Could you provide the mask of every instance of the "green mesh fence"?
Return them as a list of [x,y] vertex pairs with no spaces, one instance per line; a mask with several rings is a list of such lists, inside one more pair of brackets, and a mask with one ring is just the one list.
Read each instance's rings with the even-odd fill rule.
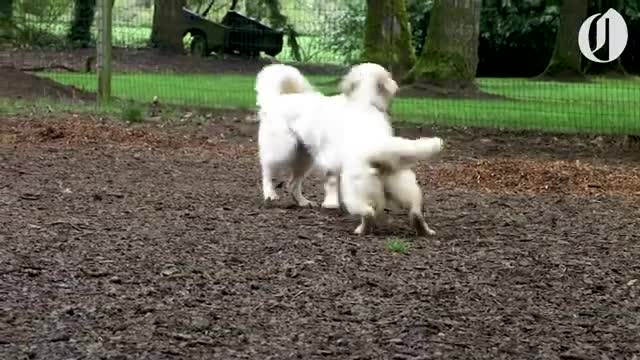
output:
[[[546,69],[554,49],[559,21],[559,7],[538,2],[484,1],[480,20],[479,57],[476,82],[480,92],[463,97],[439,93],[437,97],[427,91],[402,93],[393,101],[393,119],[416,123],[511,128],[529,128],[555,131],[640,134],[640,81],[635,74],[640,73],[640,6],[634,1],[626,1],[621,12],[628,26],[629,41],[619,63],[626,71],[606,75],[591,73],[596,66],[583,58],[584,81],[566,81],[561,76],[549,81],[541,81],[536,77]],[[113,12],[113,95],[117,98],[149,103],[156,96],[165,104],[230,108],[251,108],[255,107],[254,78],[259,68],[273,61],[290,62],[299,67],[319,89],[329,94],[336,92],[336,80],[349,65],[359,61],[365,32],[366,4],[365,0],[331,1],[309,0],[280,0],[279,7],[289,30],[295,30],[299,53],[292,50],[290,36],[284,34],[282,49],[271,58],[264,51],[243,49],[243,44],[255,42],[257,36],[236,31],[233,41],[240,50],[231,55],[210,42],[203,51],[201,34],[194,30],[181,37],[184,28],[162,20],[163,31],[174,31],[183,42],[180,51],[160,51],[151,46],[154,24],[154,0],[115,0]],[[94,65],[96,27],[90,11],[84,11],[85,22],[91,23],[88,36],[73,34],[72,25],[81,27],[76,6],[91,7],[93,1],[53,0],[13,0],[10,14],[6,4],[2,4],[2,47],[0,59],[2,65],[11,65],[64,84],[95,92],[97,84]],[[217,27],[229,20],[228,13],[233,1],[202,1],[186,1],[191,12],[201,15],[208,9],[206,16],[192,17],[193,27]],[[406,4],[411,26],[412,44],[419,57],[429,23],[432,2],[408,0]],[[238,14],[250,16],[265,25],[282,20],[273,17],[267,1],[239,0],[234,6]],[[171,1],[156,1],[169,9]],[[183,19],[186,15],[178,10],[174,17]]]

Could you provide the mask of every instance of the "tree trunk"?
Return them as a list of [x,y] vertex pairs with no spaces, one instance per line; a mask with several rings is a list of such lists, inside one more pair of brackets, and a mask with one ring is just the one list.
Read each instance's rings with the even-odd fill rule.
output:
[[74,5],[74,15],[68,35],[69,41],[75,46],[85,48],[90,46],[92,37],[91,34],[91,27],[94,21],[96,6],[96,0],[75,0]]
[[283,28],[287,25],[288,21],[287,17],[283,15],[280,4],[280,0],[262,0],[265,5],[267,9],[267,13],[270,25],[274,28]]
[[136,6],[138,6],[146,8],[150,8],[152,4],[152,1],[150,0],[136,0]]
[[301,49],[297,40],[298,34],[292,24],[289,22],[287,17],[281,12],[281,0],[262,0],[266,8],[270,26],[277,29],[283,29],[287,37],[287,43],[292,52],[293,58],[298,62],[302,61]]
[[590,62],[586,65],[585,70],[585,74],[592,75],[608,77],[621,78],[629,76],[628,72],[626,70],[622,64],[621,57],[609,63],[600,63]]
[[150,41],[152,46],[164,50],[179,53],[184,53],[184,48],[181,30],[183,20],[182,7],[186,5],[186,0],[155,0],[154,4],[152,29]]
[[418,86],[426,85],[455,92],[476,91],[477,87],[475,77],[479,59],[478,55],[481,0],[435,0],[432,10],[422,53],[416,65],[405,80],[409,82],[413,82]]
[[[585,67],[584,72],[589,75],[605,76],[612,77],[626,77],[628,74],[622,64],[621,57],[620,57],[614,61],[607,63],[599,63],[588,61]],[[603,13],[612,8],[619,12],[623,9],[624,1],[622,0],[598,0],[592,5],[596,5],[590,9],[589,13]]]
[[588,2],[584,0],[561,0],[560,15],[560,21],[556,39],[556,45],[550,63],[540,78],[555,80],[584,80],[585,78],[581,68],[581,63],[582,55],[578,46],[578,33],[581,26],[587,15]]
[[245,13],[249,16],[254,18],[259,21],[262,21],[263,17],[264,19],[266,15],[266,9],[264,5],[261,1],[255,1],[251,0],[246,2],[246,6]]
[[390,70],[395,77],[401,78],[405,76],[415,64],[416,58],[411,41],[411,33],[406,6],[406,0],[367,0],[367,10],[365,26],[364,49],[361,57],[362,61],[380,64]]

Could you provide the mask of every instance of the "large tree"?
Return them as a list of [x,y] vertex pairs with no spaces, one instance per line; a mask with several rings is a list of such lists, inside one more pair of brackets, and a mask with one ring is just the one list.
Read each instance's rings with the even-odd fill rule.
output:
[[12,20],[13,16],[13,5],[14,1],[12,0],[4,0],[0,1],[0,20]]
[[80,47],[86,47],[90,46],[91,40],[91,27],[94,21],[96,4],[96,0],[74,0],[74,14],[68,34],[68,38],[73,45]]
[[165,50],[175,52],[182,52],[184,49],[182,34],[178,29],[180,29],[183,21],[181,8],[186,5],[186,0],[154,0],[154,5],[152,29],[150,41],[152,46]]
[[0,0],[0,41],[4,38],[10,38],[11,36],[13,25],[13,6],[14,0]]
[[559,25],[553,54],[548,66],[542,75],[543,78],[574,80],[579,80],[584,78],[581,66],[582,56],[578,46],[578,35],[580,27],[586,16],[589,3],[585,0],[561,0]]
[[287,35],[288,45],[292,52],[292,55],[296,61],[302,61],[302,56],[300,47],[297,41],[298,33],[285,15],[282,13],[280,0],[261,0],[264,4],[267,10],[267,14],[271,27],[283,29],[286,35]]
[[418,86],[426,86],[446,89],[447,93],[459,91],[477,90],[475,77],[479,59],[478,55],[481,0],[434,0],[424,45],[418,61],[405,80]]
[[367,0],[367,11],[365,25],[364,50],[361,57],[363,61],[378,63],[390,69],[394,76],[403,77],[408,73],[415,64],[416,59],[414,49],[411,42],[411,32],[406,7],[406,0]]

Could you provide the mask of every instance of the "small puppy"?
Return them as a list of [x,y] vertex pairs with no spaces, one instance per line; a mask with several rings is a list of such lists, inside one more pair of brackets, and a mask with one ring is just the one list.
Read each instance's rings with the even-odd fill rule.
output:
[[423,203],[423,196],[414,172],[410,169],[402,169],[389,173],[379,172],[374,168],[371,176],[364,181],[341,181],[340,190],[344,198],[343,202],[351,214],[358,214],[361,218],[361,222],[354,232],[360,235],[370,233],[376,224],[380,222],[385,215],[383,209],[391,207],[408,210],[410,224],[415,230],[418,236],[435,235],[435,231],[430,228],[426,222],[422,211]]
[[[421,214],[422,197],[412,172],[408,169],[418,161],[427,159],[440,152],[443,140],[436,138],[427,138],[412,140],[394,136],[387,114],[389,104],[398,87],[388,71],[378,64],[364,63],[351,68],[340,84],[341,95],[327,97],[314,90],[298,70],[288,65],[268,65],[258,74],[256,85],[260,124],[258,140],[262,170],[264,200],[278,199],[272,179],[276,171],[287,170],[291,175],[289,186],[293,197],[300,207],[316,205],[302,195],[302,181],[314,164],[324,171],[328,178],[325,184],[325,196],[324,207],[338,207],[338,175],[344,204],[349,213],[361,216],[362,222],[355,232],[366,233],[374,219],[385,209],[385,191],[390,199],[410,209],[411,218],[414,223],[419,220],[422,233],[431,233]],[[408,183],[412,191],[405,191]]]

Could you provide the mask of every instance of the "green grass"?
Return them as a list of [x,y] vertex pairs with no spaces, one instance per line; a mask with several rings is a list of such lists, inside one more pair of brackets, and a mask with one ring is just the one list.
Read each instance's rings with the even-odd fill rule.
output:
[[[524,79],[499,79],[490,78],[478,80],[484,91],[505,96],[507,100],[470,100],[415,98],[395,98],[392,111],[395,119],[415,123],[430,123],[448,125],[532,129],[563,132],[640,133],[640,80],[598,80],[588,84],[576,84],[532,81]],[[113,78],[113,94],[117,97],[143,102],[150,102],[154,96],[158,96],[161,103],[168,104],[232,108],[255,108],[254,76],[244,75],[190,75],[165,73],[161,74],[115,74]],[[97,88],[95,75],[79,74],[52,73],[45,75],[64,84],[74,85],[93,91]],[[317,84],[334,78],[320,76],[309,76],[310,80]],[[324,93],[332,93],[337,90],[333,86],[318,86]]]
[[406,254],[409,250],[409,246],[407,242],[401,239],[397,238],[392,238],[391,240],[390,238],[386,244],[387,251],[388,250],[394,253]]

